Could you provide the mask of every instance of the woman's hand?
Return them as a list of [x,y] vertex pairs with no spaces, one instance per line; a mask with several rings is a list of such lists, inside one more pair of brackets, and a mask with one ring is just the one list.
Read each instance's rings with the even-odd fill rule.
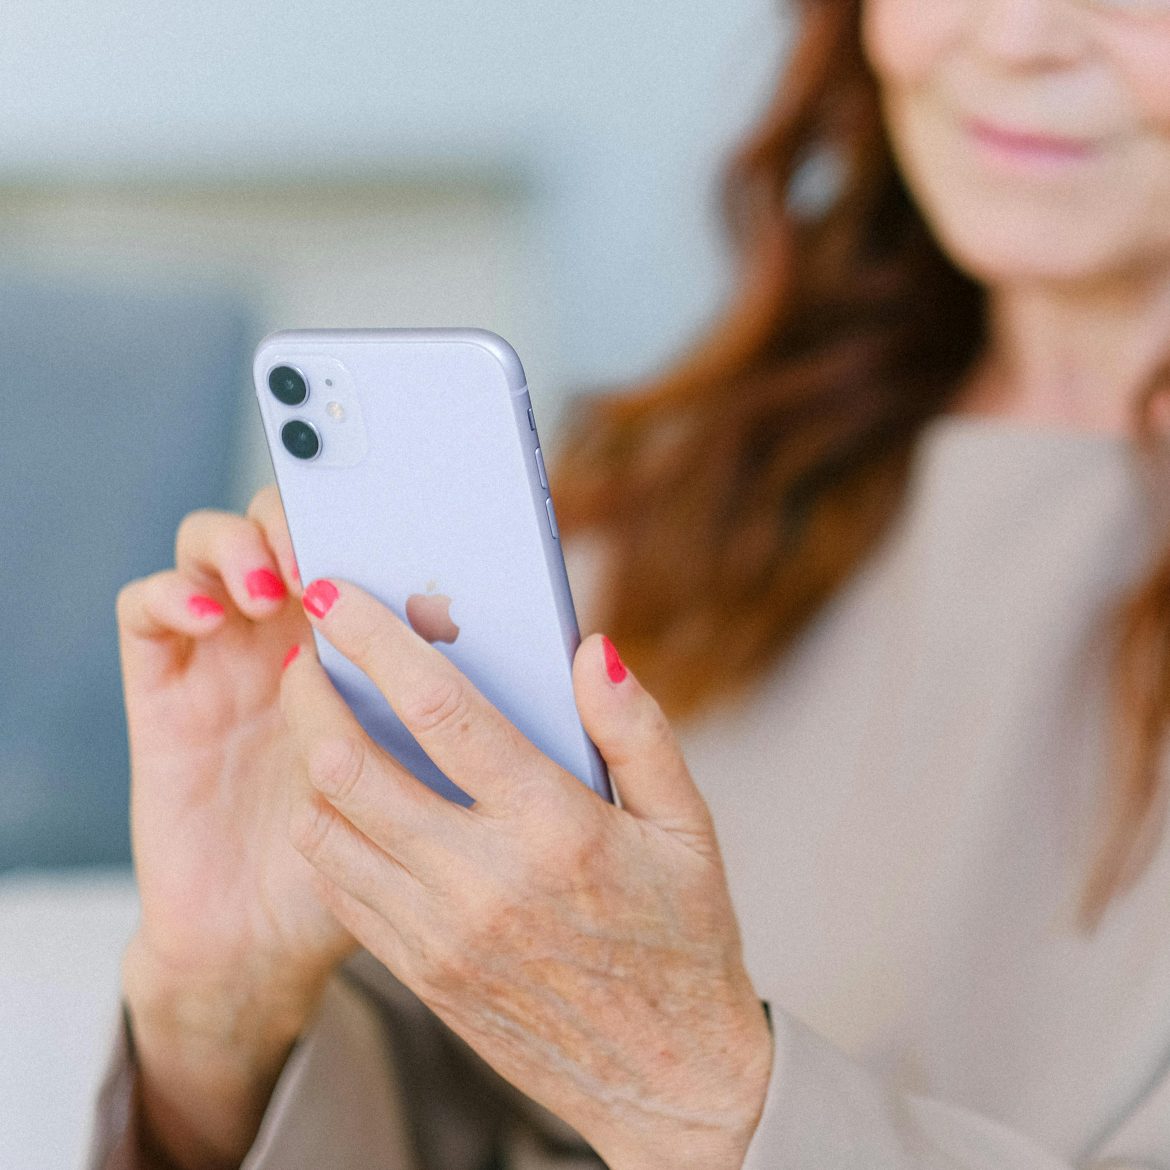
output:
[[541,752],[477,692],[451,662],[367,593],[351,583],[322,581],[309,586],[304,603],[324,636],[369,675],[436,764],[476,800],[470,809],[451,804],[422,785],[366,736],[311,651],[300,653],[285,672],[281,703],[312,786],[292,813],[291,840],[315,868],[317,894],[364,944],[506,1079],[575,1128],[612,1167],[739,1167],[762,1109],[773,1051],[766,1018],[743,965],[740,938],[711,821],[659,706],[623,668],[611,646],[597,634],[581,643],[572,670],[581,721],[606,758],[624,808],[610,806]]
[[131,760],[131,826],[142,918],[123,961],[124,988],[149,1092],[148,1110],[162,1139],[183,1164],[238,1160],[248,1148],[281,1062],[316,1006],[329,972],[357,944],[314,894],[313,870],[289,843],[290,778],[299,773],[278,706],[281,665],[289,644],[309,638],[287,529],[275,487],[258,492],[244,516],[202,510],[185,517],[177,534],[175,568],[132,582],[119,595],[117,609]]

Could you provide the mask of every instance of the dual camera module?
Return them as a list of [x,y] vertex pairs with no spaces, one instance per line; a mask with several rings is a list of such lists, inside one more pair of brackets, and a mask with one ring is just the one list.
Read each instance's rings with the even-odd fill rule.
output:
[[[290,366],[277,366],[268,373],[268,384],[271,392],[278,401],[289,406],[299,406],[307,400],[309,393],[307,381],[301,372]],[[294,457],[304,460],[311,460],[317,456],[321,448],[320,436],[313,424],[301,419],[294,419],[285,423],[281,429],[281,439],[284,446]]]

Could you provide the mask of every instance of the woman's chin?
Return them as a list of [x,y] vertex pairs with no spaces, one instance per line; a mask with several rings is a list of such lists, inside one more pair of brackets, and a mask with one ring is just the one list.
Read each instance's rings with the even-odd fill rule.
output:
[[944,239],[944,249],[955,264],[974,279],[984,284],[1025,283],[1087,285],[1116,278],[1134,269],[1141,260],[1114,248],[1087,246],[1073,236],[1058,238],[1056,233],[1042,231],[1034,234],[985,232],[975,233],[956,233]]

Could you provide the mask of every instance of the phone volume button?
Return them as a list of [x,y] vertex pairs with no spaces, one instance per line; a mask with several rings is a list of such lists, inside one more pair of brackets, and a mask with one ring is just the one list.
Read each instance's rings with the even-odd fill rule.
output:
[[535,448],[535,458],[541,487],[547,491],[548,483],[545,466],[540,447]]
[[546,498],[546,511],[551,532],[554,538],[559,541],[559,534],[556,522],[551,498]]

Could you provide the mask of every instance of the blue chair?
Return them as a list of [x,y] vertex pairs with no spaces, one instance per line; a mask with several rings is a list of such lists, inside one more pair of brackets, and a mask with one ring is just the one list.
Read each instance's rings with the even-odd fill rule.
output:
[[181,516],[196,506],[226,506],[255,330],[243,297],[211,284],[122,284],[0,271],[0,793],[0,869],[129,863],[128,768],[114,617],[114,599],[123,582],[173,564],[174,531]]

